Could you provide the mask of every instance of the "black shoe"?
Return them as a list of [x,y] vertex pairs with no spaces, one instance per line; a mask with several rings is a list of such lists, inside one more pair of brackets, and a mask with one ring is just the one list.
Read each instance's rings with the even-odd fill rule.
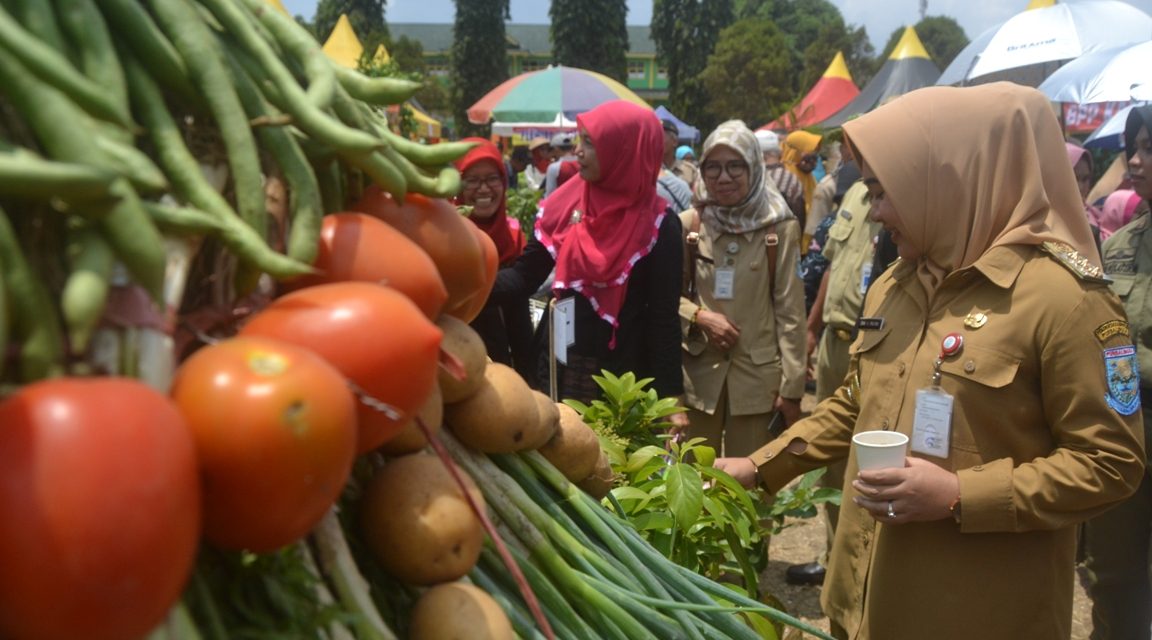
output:
[[785,578],[787,583],[793,585],[818,585],[823,583],[826,572],[826,568],[817,562],[791,565],[786,569]]

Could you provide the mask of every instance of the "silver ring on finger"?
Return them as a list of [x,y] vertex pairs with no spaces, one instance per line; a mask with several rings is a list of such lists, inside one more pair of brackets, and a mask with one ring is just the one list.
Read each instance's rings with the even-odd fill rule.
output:
[[891,519],[896,517],[896,513],[894,509],[893,501],[889,500],[887,504],[887,517]]

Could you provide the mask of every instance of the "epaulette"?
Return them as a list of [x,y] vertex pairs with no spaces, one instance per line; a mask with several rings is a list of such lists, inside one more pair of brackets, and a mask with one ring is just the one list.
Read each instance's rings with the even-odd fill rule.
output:
[[1091,262],[1070,245],[1064,242],[1047,241],[1041,244],[1041,249],[1047,253],[1072,272],[1080,279],[1102,283],[1109,283],[1110,281],[1105,275],[1101,267]]

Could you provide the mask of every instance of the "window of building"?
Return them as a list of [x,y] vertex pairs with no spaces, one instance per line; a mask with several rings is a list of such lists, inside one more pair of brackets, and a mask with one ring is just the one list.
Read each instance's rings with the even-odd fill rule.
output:
[[628,80],[642,80],[646,78],[646,64],[642,61],[628,61]]

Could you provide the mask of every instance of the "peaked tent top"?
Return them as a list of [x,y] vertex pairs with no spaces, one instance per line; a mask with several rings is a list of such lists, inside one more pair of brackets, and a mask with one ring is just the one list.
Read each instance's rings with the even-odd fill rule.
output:
[[838,52],[821,77],[801,100],[790,109],[775,120],[761,127],[761,129],[790,131],[811,126],[828,118],[850,103],[859,95],[860,91],[853,81],[842,53]]
[[853,79],[849,70],[842,52],[838,51],[835,57],[823,73],[821,78],[831,78],[844,79],[853,82]]
[[926,50],[916,32],[912,26],[908,26],[890,55],[888,60],[902,60],[910,58],[922,58],[931,60],[931,57]]
[[899,96],[919,88],[935,84],[941,72],[927,53],[913,28],[907,27],[897,46],[876,74],[854,99],[836,113],[813,125],[823,128],[839,127],[854,117],[865,113]]
[[378,46],[373,56],[372,61],[378,64],[385,64],[392,60],[389,53],[382,43],[378,45]]
[[359,39],[356,35],[346,14],[341,14],[328,38],[321,49],[328,57],[338,64],[353,69],[357,68],[360,58],[363,53],[363,46]]

